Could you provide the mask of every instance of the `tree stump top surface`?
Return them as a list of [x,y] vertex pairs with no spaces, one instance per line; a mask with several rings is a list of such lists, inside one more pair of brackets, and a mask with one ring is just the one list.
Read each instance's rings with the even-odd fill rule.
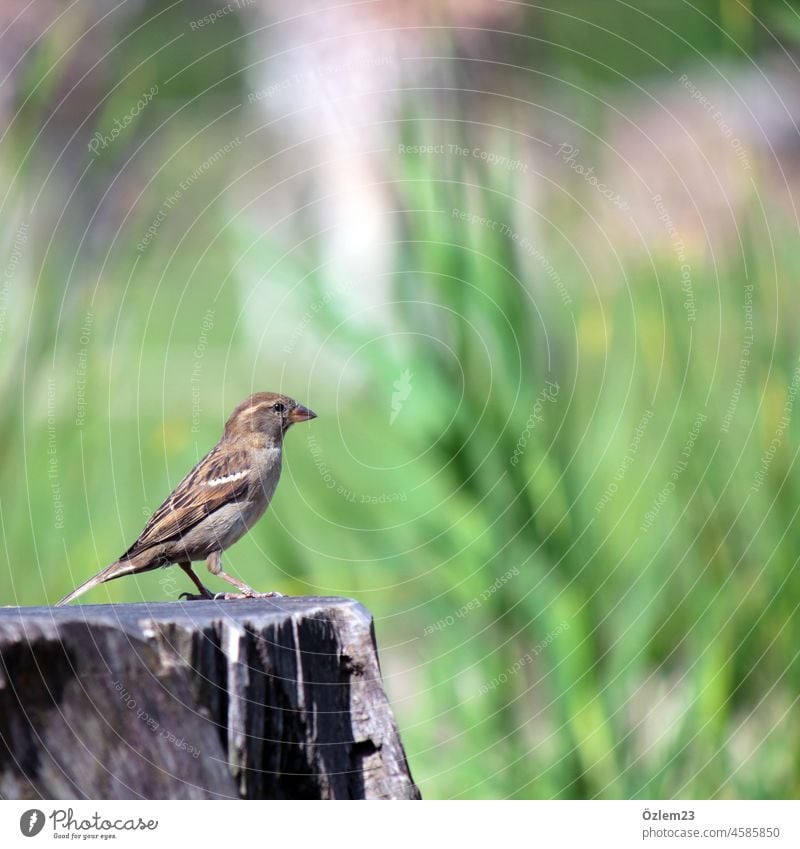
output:
[[0,636],[23,636],[27,631],[51,634],[66,626],[76,625],[109,627],[143,639],[152,637],[154,628],[177,628],[183,631],[197,634],[216,628],[262,630],[280,627],[291,621],[322,622],[332,619],[349,622],[368,633],[372,632],[372,617],[368,610],[356,600],[340,597],[282,597],[273,599],[211,600],[93,604],[85,604],[62,607],[44,606],[0,607]]
[[281,597],[272,599],[252,599],[118,603],[96,604],[82,604],[65,607],[42,606],[0,607],[0,626],[16,621],[37,622],[53,621],[60,624],[71,621],[91,622],[136,627],[143,620],[190,625],[201,625],[225,619],[231,622],[269,624],[276,624],[299,614],[305,616],[325,615],[333,608],[347,610],[365,623],[371,622],[371,615],[363,605],[353,599],[341,597]]

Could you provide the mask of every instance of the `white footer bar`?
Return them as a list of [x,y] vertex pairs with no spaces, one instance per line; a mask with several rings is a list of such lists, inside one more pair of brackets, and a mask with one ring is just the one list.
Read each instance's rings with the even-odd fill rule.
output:
[[0,801],[0,846],[9,847],[72,843],[138,846],[215,846],[221,849],[253,845],[319,847],[350,849],[355,845],[385,849],[415,841],[411,849],[430,847],[479,847],[483,849],[533,849],[537,847],[631,847],[635,846],[692,847],[800,847],[800,803],[792,801],[647,802],[493,801],[463,801],[389,802],[359,805],[296,801],[145,801],[53,802],[39,801]]

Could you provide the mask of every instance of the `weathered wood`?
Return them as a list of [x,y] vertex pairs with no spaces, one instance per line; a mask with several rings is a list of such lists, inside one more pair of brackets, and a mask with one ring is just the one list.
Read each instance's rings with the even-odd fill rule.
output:
[[0,609],[0,798],[419,798],[382,684],[371,617],[360,604],[344,598],[283,599]]

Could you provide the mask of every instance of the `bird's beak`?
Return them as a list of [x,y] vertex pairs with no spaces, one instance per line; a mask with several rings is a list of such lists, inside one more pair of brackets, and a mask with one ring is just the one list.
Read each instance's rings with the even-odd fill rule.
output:
[[312,411],[304,406],[299,404],[289,412],[288,421],[292,424],[310,420],[316,418],[316,414]]

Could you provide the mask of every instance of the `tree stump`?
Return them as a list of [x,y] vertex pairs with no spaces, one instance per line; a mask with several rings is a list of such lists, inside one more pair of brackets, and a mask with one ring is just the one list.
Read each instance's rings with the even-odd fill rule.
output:
[[382,684],[371,615],[356,601],[333,598],[282,598],[278,599],[0,609],[0,798],[174,799],[181,798],[419,798]]

